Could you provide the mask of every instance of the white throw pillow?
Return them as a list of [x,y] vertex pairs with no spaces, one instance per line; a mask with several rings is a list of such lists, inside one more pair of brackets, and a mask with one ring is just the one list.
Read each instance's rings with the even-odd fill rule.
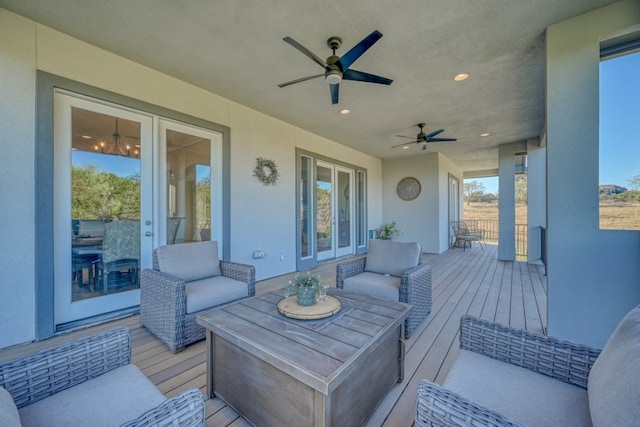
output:
[[591,369],[588,380],[588,392],[589,404],[593,427],[617,426],[615,427],[638,426],[640,421],[640,305],[629,312],[620,323],[610,338]]
[[21,425],[20,417],[16,406],[10,393],[2,387],[0,387],[0,426],[5,427],[20,427]]
[[206,241],[202,242],[190,243],[162,246],[156,249],[156,254],[160,271],[168,274],[188,282],[221,275],[217,241]]

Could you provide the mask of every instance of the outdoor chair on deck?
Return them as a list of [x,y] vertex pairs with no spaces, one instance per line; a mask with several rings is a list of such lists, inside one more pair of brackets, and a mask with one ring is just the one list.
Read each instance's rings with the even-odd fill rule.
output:
[[0,427],[35,426],[94,426],[98,427],[117,426],[175,426],[188,427],[205,425],[205,410],[204,397],[198,389],[189,389],[168,400],[131,360],[131,337],[127,327],[119,327],[0,364]]
[[467,224],[463,221],[451,221],[451,226],[453,230],[455,238],[453,248],[457,247],[461,244],[463,247],[463,251],[465,250],[468,242],[470,249],[472,242],[478,242],[483,250],[485,245],[484,238],[485,231],[481,229],[473,229],[467,226]]
[[166,344],[172,352],[182,350],[186,345],[205,338],[205,329],[196,323],[196,316],[209,310],[240,299],[255,296],[255,266],[218,260],[218,241],[201,242],[161,246],[153,251],[153,269],[144,269],[141,274],[141,282],[140,311],[142,324]]
[[487,425],[496,426],[609,426],[624,427],[637,426],[640,417],[640,307],[635,307],[621,322],[602,350],[589,347],[467,316],[461,318],[460,337],[460,351],[442,386],[423,380],[418,389],[415,423],[416,427],[433,426]]
[[369,250],[367,256],[344,262],[337,265],[337,273],[336,286],[343,289],[405,303],[412,304],[413,308],[405,323],[405,334],[408,338],[424,320],[431,311],[432,297],[431,266],[427,264],[421,264],[422,249],[418,243],[401,242],[374,239],[369,242]]

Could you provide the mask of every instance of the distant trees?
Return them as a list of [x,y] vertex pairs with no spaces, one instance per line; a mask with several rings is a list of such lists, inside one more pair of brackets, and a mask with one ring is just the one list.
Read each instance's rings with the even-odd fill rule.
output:
[[[487,193],[483,184],[477,181],[473,180],[464,183],[464,200],[468,206],[471,202],[482,203],[491,203],[496,202],[499,198],[498,194],[491,193]],[[515,199],[516,203],[528,204],[527,174],[519,174],[515,176]]]
[[521,203],[528,204],[527,178],[527,174],[517,174],[515,180],[515,195],[516,203]]
[[119,219],[136,219],[140,217],[140,177],[138,173],[127,177],[121,177],[115,174],[102,171],[95,165],[89,165],[84,167],[72,166],[72,218],[112,220]]
[[498,198],[497,194],[491,193],[487,193],[485,186],[481,183],[477,181],[473,180],[473,181],[463,183],[464,199],[468,206],[471,202],[490,203],[495,202]]

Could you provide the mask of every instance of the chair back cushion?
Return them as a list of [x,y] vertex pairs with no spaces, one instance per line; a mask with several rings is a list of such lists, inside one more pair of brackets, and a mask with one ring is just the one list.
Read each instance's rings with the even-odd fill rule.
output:
[[412,242],[399,242],[395,241],[374,239],[369,241],[369,250],[366,258],[365,271],[382,274],[386,274],[399,277],[406,271],[416,266],[420,263],[421,253],[421,247],[418,243]]
[[188,282],[221,275],[217,241],[205,241],[200,242],[161,246],[156,249],[156,253],[159,271],[163,272]]
[[588,380],[588,390],[589,404],[593,427],[608,426],[637,426],[640,419],[640,305],[629,312],[623,319],[607,342],[604,348],[591,369]]

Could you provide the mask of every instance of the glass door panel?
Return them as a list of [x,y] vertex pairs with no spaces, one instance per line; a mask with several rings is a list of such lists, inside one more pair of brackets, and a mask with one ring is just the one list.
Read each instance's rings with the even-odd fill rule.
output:
[[[145,140],[150,142],[152,121],[149,117],[67,95],[55,93],[54,153],[55,161],[54,188],[54,223],[55,266],[62,266],[56,269],[55,285],[56,324],[63,323],[137,305],[139,301],[139,272],[150,262],[151,239],[142,236],[141,218],[150,218],[150,153],[143,148]],[[143,231],[151,233],[149,220]]]
[[334,194],[333,175],[333,165],[323,163],[318,160],[316,170],[316,225],[317,259],[321,260],[335,257],[335,253],[333,235],[334,211],[333,192]]
[[218,241],[220,254],[222,251],[222,237],[220,233],[222,226],[222,216],[219,212],[221,205],[221,176],[219,164],[221,157],[221,135],[208,130],[166,120],[161,120],[161,151],[164,157],[160,162],[166,166],[166,182],[160,185],[167,190],[163,194],[166,208],[160,222],[166,225],[161,229],[158,244],[172,244],[211,240]]
[[313,162],[311,158],[306,156],[300,156],[300,189],[299,187],[300,200],[299,212],[300,218],[299,230],[300,242],[300,258],[304,259],[313,255],[312,247],[311,232],[313,217],[313,206],[312,202],[313,186],[313,171],[312,166]]
[[337,238],[337,243],[336,256],[341,256],[353,253],[353,242],[352,223],[353,211],[352,206],[353,202],[353,198],[352,194],[353,190],[352,180],[353,174],[352,170],[341,168],[336,166],[336,174],[337,190],[334,195],[336,210],[335,215],[338,219],[336,232]]

